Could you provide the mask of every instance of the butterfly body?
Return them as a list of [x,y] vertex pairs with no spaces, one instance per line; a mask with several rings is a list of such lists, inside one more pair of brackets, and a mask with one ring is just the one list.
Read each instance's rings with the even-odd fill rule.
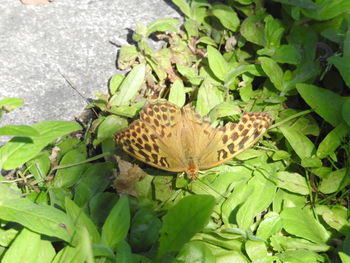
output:
[[208,117],[201,117],[193,108],[188,105],[182,108],[177,107],[176,105],[166,101],[158,101],[158,102],[146,104],[140,115],[140,119],[135,121],[115,135],[115,140],[122,148],[126,152],[137,159],[157,168],[174,172],[186,172],[191,179],[195,179],[199,170],[204,170],[218,165],[230,159],[250,147],[264,134],[271,123],[271,117],[265,113],[244,113],[239,123],[229,123],[216,129],[211,126]]

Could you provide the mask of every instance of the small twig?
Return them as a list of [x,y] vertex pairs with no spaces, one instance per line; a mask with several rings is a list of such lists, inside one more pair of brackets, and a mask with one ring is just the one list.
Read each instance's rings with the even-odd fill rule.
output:
[[72,164],[60,165],[53,168],[51,170],[49,173],[50,174],[54,171],[60,169],[68,168],[82,164],[97,160],[105,156],[108,156],[112,154],[108,152],[105,153],[101,154],[100,154],[91,158],[87,159],[83,161],[77,162]]
[[31,174],[28,174],[30,175],[23,177],[25,178],[19,178],[11,180],[6,180],[0,181],[0,183],[12,183],[20,181],[24,181],[28,179],[33,177],[35,175]]
[[270,126],[269,129],[272,129],[281,125],[287,122],[300,116],[305,115],[311,112],[313,112],[313,110],[307,110],[300,112],[289,117],[277,123],[274,123],[276,124]]

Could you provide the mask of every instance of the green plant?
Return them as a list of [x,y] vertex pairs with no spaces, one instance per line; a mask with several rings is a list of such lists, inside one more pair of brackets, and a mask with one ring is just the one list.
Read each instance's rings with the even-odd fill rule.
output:
[[[325,1],[272,1],[232,0],[225,4],[212,4],[199,0],[193,1],[173,0],[186,17],[182,27],[175,19],[161,19],[147,26],[138,24],[133,35],[134,45],[121,47],[118,62],[119,69],[131,69],[127,76],[116,74],[110,79],[110,94],[100,94],[92,106],[100,108],[100,114],[86,133],[83,141],[70,137],[57,138],[80,128],[73,123],[38,124],[12,135],[26,136],[33,142],[22,141],[19,147],[17,136],[0,149],[1,167],[7,170],[23,165],[11,180],[1,178],[0,186],[1,254],[3,262],[12,262],[17,257],[25,258],[27,262],[35,262],[44,248],[46,255],[42,262],[202,262],[349,262],[350,227],[349,216],[349,146],[348,141],[350,120],[349,83],[349,18],[350,2],[346,0]],[[241,154],[234,160],[206,171],[194,182],[141,164],[135,165],[133,160],[110,159],[109,152],[127,158],[117,147],[112,139],[113,134],[128,125],[130,118],[135,119],[146,100],[164,98],[180,106],[191,103],[201,115],[209,115],[213,125],[238,119],[242,111],[267,111],[273,116],[275,122],[260,145]],[[117,165],[118,175],[114,184],[118,192],[135,194],[129,197],[118,197],[109,186]],[[156,50],[148,43],[151,35],[163,41],[163,46]],[[100,149],[104,157],[92,155],[87,145]],[[57,132],[44,135],[45,127],[56,127]],[[31,255],[23,247],[29,244]],[[24,183],[15,185],[15,179]]]

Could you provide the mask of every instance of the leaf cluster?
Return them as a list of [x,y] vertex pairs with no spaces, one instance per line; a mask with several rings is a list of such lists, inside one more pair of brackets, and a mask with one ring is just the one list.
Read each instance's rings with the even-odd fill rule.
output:
[[[0,257],[2,262],[266,262],[350,262],[349,160],[350,104],[349,97],[350,77],[350,2],[346,0],[276,0],[272,1],[234,0],[212,4],[202,0],[172,0],[186,18],[182,25],[177,19],[161,19],[149,25],[137,24],[133,37],[134,44],[121,47],[117,63],[120,70],[129,70],[128,75],[116,74],[109,81],[109,94],[98,94],[98,99],[90,106],[99,110],[99,114],[84,133],[76,132],[82,128],[76,123],[51,121],[28,126],[5,126],[0,128],[0,135],[16,136],[0,149],[0,168],[11,171],[0,177]],[[243,111],[266,111],[274,117],[274,124],[259,145],[242,153],[234,160],[206,171],[195,182],[133,162],[112,158],[111,154],[125,157],[113,141],[113,134],[127,126],[132,119],[136,119],[145,102],[151,99],[166,99],[181,107],[190,102],[200,114],[209,116],[214,126],[229,121],[236,121]],[[4,114],[22,105],[24,101],[14,98],[0,100],[0,113]],[[112,179],[115,190],[125,195],[118,196],[110,186]],[[66,136],[74,131],[75,136]]]

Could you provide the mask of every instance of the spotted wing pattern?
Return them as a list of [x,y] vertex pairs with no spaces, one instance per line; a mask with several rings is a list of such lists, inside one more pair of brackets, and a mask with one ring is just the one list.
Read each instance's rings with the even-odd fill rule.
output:
[[225,162],[237,155],[253,146],[265,133],[271,124],[272,120],[268,114],[264,113],[259,113],[245,112],[238,123],[228,123],[224,126],[217,129],[213,138],[206,148],[206,151],[199,156],[199,169],[207,169],[216,166]]
[[177,141],[179,136],[176,132],[176,125],[181,122],[181,109],[175,105],[165,101],[160,101],[155,103],[147,103],[144,108],[140,113],[140,119],[133,122],[126,128],[115,134],[115,140],[122,148],[126,152],[137,159],[157,168],[170,171],[178,172],[185,171],[186,167],[186,161],[180,149],[178,149],[179,145]]
[[272,120],[268,114],[264,113],[253,113],[245,112],[238,123],[227,123],[225,126],[215,129],[211,127],[208,117],[203,118],[188,105],[182,108],[166,101],[158,101],[153,103],[147,103],[140,114],[140,119],[133,122],[126,128],[119,132],[115,136],[115,140],[127,153],[141,161],[158,168],[169,171],[178,172],[187,172],[193,180],[199,170],[204,170],[218,165],[225,162],[249,148],[261,138],[271,124]]

